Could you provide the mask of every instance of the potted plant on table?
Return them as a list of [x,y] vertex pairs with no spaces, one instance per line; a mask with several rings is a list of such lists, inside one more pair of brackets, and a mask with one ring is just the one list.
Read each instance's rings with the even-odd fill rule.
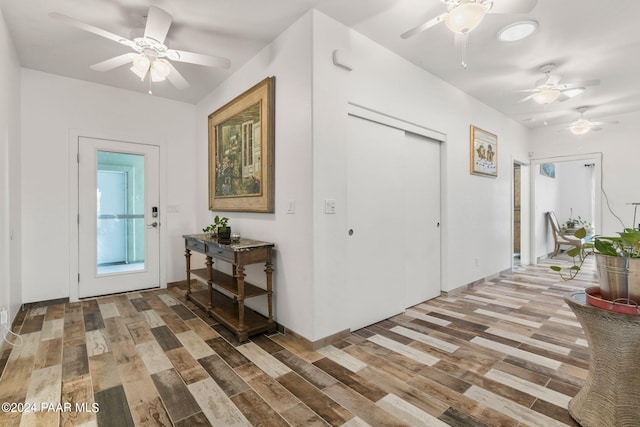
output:
[[[594,254],[599,277],[600,293],[604,299],[611,301],[619,299],[626,299],[640,305],[640,230],[626,228],[615,237],[594,236],[593,243],[586,243],[578,247],[574,247],[566,253],[573,258],[573,265],[569,267],[568,275],[564,273],[561,266],[551,266],[552,270],[559,272],[563,279],[570,280],[576,277],[588,257]],[[577,230],[573,235],[577,238],[582,239],[588,234],[584,227]]]
[[217,237],[218,240],[223,241],[230,241],[231,228],[228,224],[229,218],[216,215],[214,219],[213,223],[202,229],[209,237]]
[[594,233],[594,228],[591,222],[582,218],[581,216],[578,216],[578,218],[576,221],[576,226],[579,228],[585,228],[587,236],[588,235],[593,235]]
[[578,224],[578,220],[571,218],[570,218],[563,224],[563,228],[566,230],[567,229],[575,229],[576,225]]

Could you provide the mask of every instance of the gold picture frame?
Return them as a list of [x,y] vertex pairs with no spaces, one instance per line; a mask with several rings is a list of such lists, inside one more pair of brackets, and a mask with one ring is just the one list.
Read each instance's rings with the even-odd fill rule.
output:
[[213,211],[232,211],[274,213],[275,164],[275,77],[268,77],[263,80],[208,116],[209,139],[208,144],[209,166],[209,209]]
[[496,135],[471,125],[470,128],[470,173],[492,177],[497,177],[498,140]]

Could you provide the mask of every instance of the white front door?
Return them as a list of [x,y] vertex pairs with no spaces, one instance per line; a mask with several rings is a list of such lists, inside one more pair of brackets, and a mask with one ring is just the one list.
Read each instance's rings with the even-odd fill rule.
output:
[[79,210],[78,232],[79,238],[79,298],[150,288],[159,287],[159,229],[160,223],[158,215],[159,197],[159,146],[83,137],[78,138],[79,166],[78,170]]
[[350,302],[349,325],[352,331],[377,322],[402,312],[408,307],[440,295],[440,230],[439,226],[440,204],[440,147],[438,142],[391,127],[356,117],[350,115],[347,152],[347,219],[348,223],[347,252],[347,295]]

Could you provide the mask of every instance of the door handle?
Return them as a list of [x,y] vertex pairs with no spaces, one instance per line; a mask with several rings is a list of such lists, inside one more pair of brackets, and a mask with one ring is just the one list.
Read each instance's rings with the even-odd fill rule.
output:
[[147,227],[150,228],[155,228],[159,226],[159,223],[155,221],[153,223],[149,224],[147,224]]

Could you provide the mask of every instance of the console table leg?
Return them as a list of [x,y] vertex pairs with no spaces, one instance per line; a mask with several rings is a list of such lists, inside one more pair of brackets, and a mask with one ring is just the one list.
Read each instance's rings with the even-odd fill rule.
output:
[[269,253],[269,258],[265,264],[266,281],[268,302],[268,322],[273,324],[272,301],[273,297],[272,284],[272,274],[273,270],[272,266],[271,257]]
[[244,279],[246,275],[244,272],[244,265],[239,264],[236,269],[236,278],[238,282],[238,329],[242,330],[245,329],[244,322]]
[[208,256],[207,256],[205,261],[207,272],[207,280],[209,296],[209,308],[210,310],[213,306],[213,284],[212,286],[213,274],[212,268],[213,262],[212,257]]
[[246,275],[244,271],[244,265],[238,265],[236,269],[238,290],[238,300],[239,328],[241,330],[245,329],[244,320],[245,316],[244,303],[244,279]]
[[[190,274],[191,266],[190,261],[191,253],[190,249],[186,248],[185,250],[186,268],[187,291],[186,294],[187,296],[191,294],[191,288],[190,284],[191,278],[191,272]],[[186,245],[186,240],[185,242],[185,247]]]

